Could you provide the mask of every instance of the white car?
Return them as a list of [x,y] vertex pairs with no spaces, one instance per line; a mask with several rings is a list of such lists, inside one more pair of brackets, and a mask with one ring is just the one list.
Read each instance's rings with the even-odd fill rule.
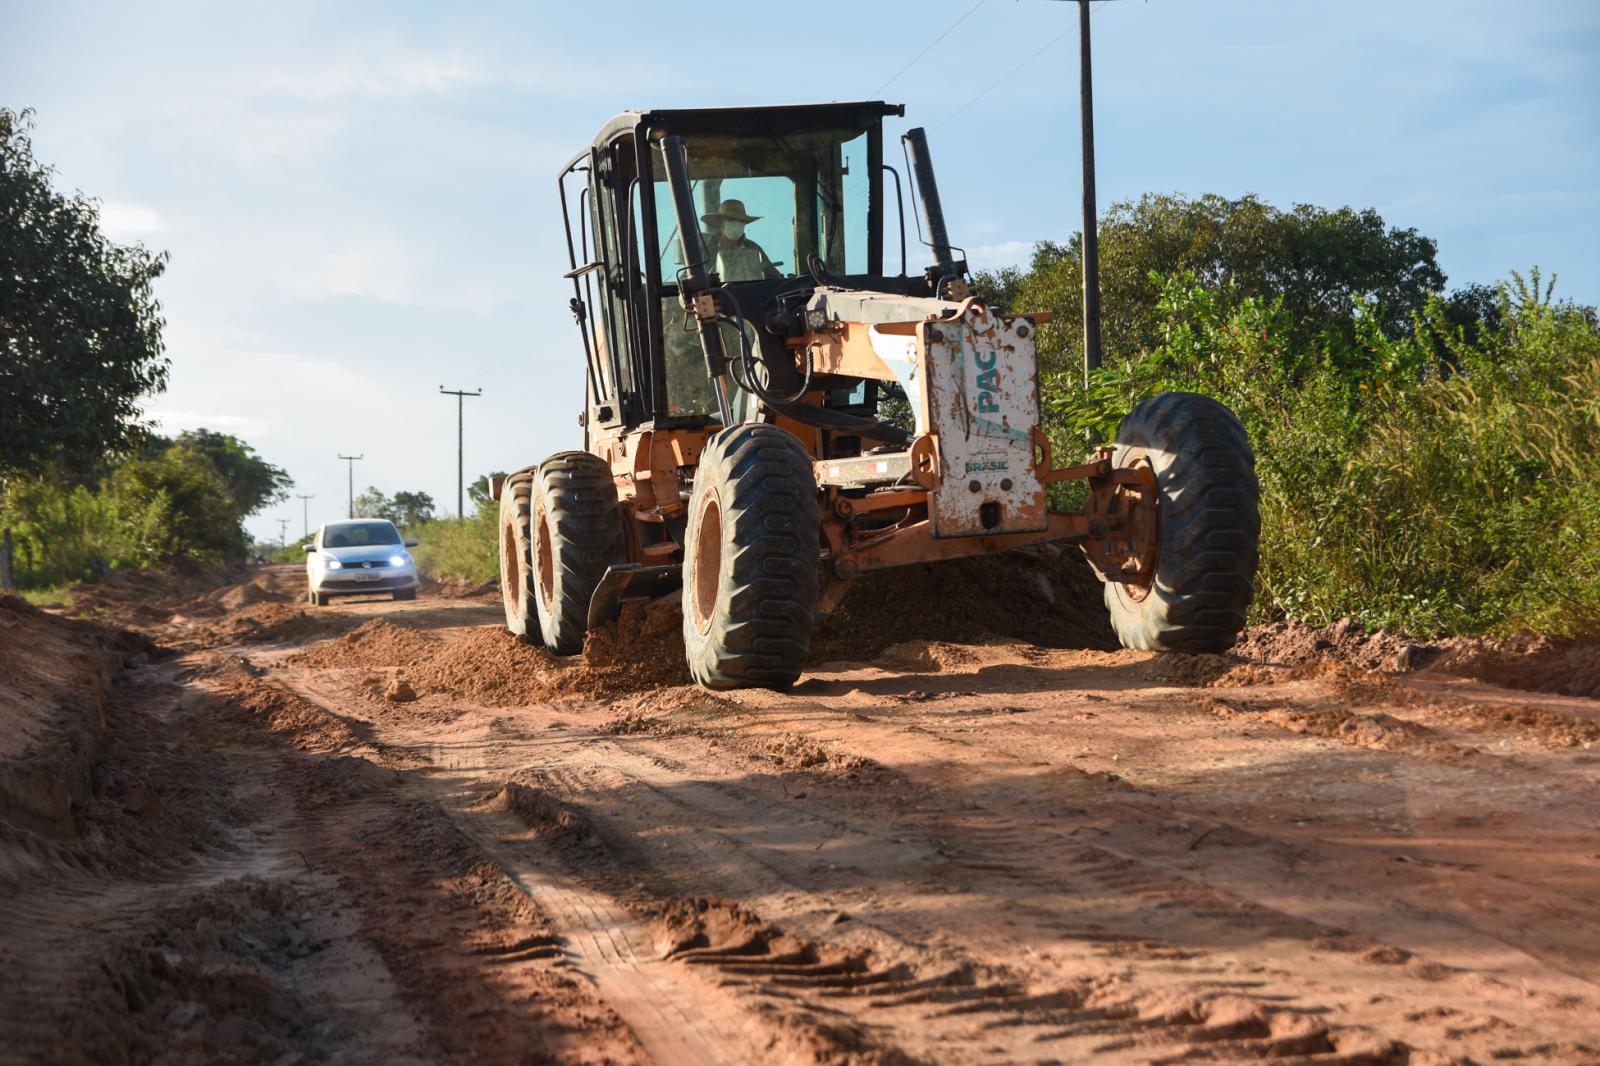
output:
[[391,592],[394,600],[415,600],[418,581],[415,563],[406,548],[417,546],[416,539],[403,539],[392,521],[379,519],[357,519],[320,525],[314,540],[305,547],[307,554],[308,600],[318,606],[326,606],[333,595],[367,595]]

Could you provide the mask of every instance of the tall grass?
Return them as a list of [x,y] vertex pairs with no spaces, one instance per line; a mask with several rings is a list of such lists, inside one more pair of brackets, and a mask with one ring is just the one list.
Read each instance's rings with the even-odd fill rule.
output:
[[464,520],[440,519],[408,527],[407,533],[420,541],[412,553],[421,572],[440,580],[463,580],[476,583],[498,579],[497,534],[497,512],[492,506],[481,508],[475,516]]
[[1240,414],[1255,448],[1262,489],[1262,555],[1256,616],[1290,616],[1321,624],[1343,617],[1426,636],[1454,633],[1501,633],[1525,627],[1561,633],[1600,631],[1600,332],[1590,310],[1553,302],[1536,273],[1501,286],[1500,324],[1467,332],[1449,326],[1439,303],[1417,315],[1411,335],[1388,339],[1375,325],[1378,316],[1363,308],[1354,344],[1326,337],[1321,344],[1290,349],[1280,308],[1254,299],[1232,300],[1183,277],[1165,280],[1162,308],[1168,323],[1163,344],[1152,353],[1109,361],[1086,387],[1066,375],[1050,380],[1046,416],[1061,440],[1108,439],[1119,416],[1141,397],[1174,388],[1212,394]]

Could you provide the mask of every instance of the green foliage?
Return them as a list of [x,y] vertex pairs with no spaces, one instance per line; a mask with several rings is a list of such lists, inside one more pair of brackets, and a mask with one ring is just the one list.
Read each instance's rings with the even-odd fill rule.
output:
[[141,435],[139,398],[164,388],[169,365],[162,355],[162,317],[151,287],[168,260],[141,247],[117,245],[102,236],[96,204],[82,195],[64,196],[51,189],[52,171],[32,157],[30,113],[0,109],[0,396],[6,397],[6,416],[0,419],[0,478],[39,471],[50,462],[76,471],[91,467],[107,454],[131,448]]
[[[1209,194],[1198,199],[1153,194],[1111,206],[1099,223],[1102,316],[1105,351],[1125,353],[1148,351],[1162,343],[1164,319],[1158,307],[1162,289],[1152,278],[1192,273],[1202,286],[1228,301],[1246,297],[1282,301],[1283,328],[1298,345],[1309,344],[1328,331],[1353,340],[1356,323],[1351,308],[1364,300],[1387,337],[1406,334],[1411,320],[1447,280],[1436,262],[1436,243],[1411,229],[1389,228],[1375,211],[1298,205],[1284,212],[1251,196],[1233,200]],[[1081,365],[1082,272],[1080,235],[1064,243],[1040,242],[1027,272],[1004,270],[975,278],[975,290],[996,306],[1015,312],[1050,311],[1056,319],[1040,328],[1041,366],[1062,372]]]
[[293,543],[279,547],[274,547],[266,554],[269,561],[275,563],[299,563],[304,561],[306,556],[305,547],[315,540],[315,530]]
[[1085,387],[1075,372],[1050,373],[1044,387],[1046,418],[1057,440],[1112,439],[1118,418],[1142,397],[1176,388],[1209,393],[1235,410],[1252,438],[1262,485],[1263,535],[1257,611],[1324,623],[1345,616],[1426,636],[1534,628],[1566,633],[1600,629],[1600,409],[1600,332],[1591,309],[1553,302],[1537,271],[1497,287],[1494,310],[1467,325],[1451,302],[1434,295],[1414,313],[1407,332],[1391,335],[1388,317],[1371,302],[1355,301],[1348,334],[1331,331],[1308,343],[1296,339],[1295,321],[1282,296],[1269,302],[1228,284],[1211,289],[1192,273],[1153,279],[1160,340],[1144,354],[1112,356]]
[[159,451],[148,450],[111,466],[96,486],[82,484],[56,470],[30,477],[14,477],[7,482],[6,515],[15,535],[19,585],[29,587],[96,578],[110,568],[136,568],[185,559],[217,560],[242,558],[248,545],[242,522],[267,493],[280,493],[287,480],[282,471],[259,458],[249,446],[230,436],[201,430],[185,434]]
[[374,486],[369,486],[364,492],[356,496],[353,502],[355,515],[359,517],[387,519],[402,529],[430,521],[433,517],[435,504],[430,494],[421,492],[399,491],[391,498]]
[[178,447],[205,458],[221,478],[232,510],[243,517],[255,514],[265,507],[285,500],[293,483],[286,471],[263,460],[250,445],[232,436],[201,428],[182,433],[175,442]]
[[410,531],[420,542],[412,554],[421,572],[440,580],[463,580],[476,583],[498,579],[498,510],[492,503],[480,505],[473,517],[466,519],[446,519],[424,522]]
[[387,516],[401,528],[408,528],[431,520],[434,512],[434,502],[429,494],[421,492],[400,491],[395,494],[391,501],[391,513]]

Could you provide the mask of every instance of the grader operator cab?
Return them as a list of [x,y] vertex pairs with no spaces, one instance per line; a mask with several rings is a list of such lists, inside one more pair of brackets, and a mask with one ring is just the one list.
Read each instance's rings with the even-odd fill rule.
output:
[[[587,629],[616,616],[624,599],[682,593],[684,647],[693,677],[708,688],[787,687],[801,675],[816,618],[836,607],[852,579],[869,571],[1056,541],[1078,544],[1105,585],[1105,601],[1120,640],[1132,649],[1222,651],[1238,636],[1253,589],[1259,522],[1252,452],[1238,420],[1223,406],[1199,394],[1169,393],[1143,401],[1122,423],[1116,441],[1076,465],[1058,466],[1041,426],[1035,332],[1047,314],[998,314],[969,293],[966,262],[950,244],[923,131],[904,134],[909,183],[934,262],[919,273],[907,273],[905,185],[884,157],[883,120],[903,107],[866,103],[629,112],[613,119],[559,175],[574,293],[571,302],[588,362],[583,451],[564,451],[497,481],[502,592],[508,629],[561,655],[580,652]],[[1071,479],[1088,483],[1079,509],[1052,509],[1049,487]],[[886,271],[886,214],[897,211],[899,273]]]

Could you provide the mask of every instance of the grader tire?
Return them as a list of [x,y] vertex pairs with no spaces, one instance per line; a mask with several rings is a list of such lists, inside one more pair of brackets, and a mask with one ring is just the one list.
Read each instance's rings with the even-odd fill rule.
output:
[[710,689],[761,687],[782,690],[793,684],[803,671],[815,622],[820,552],[820,512],[812,460],[795,436],[776,426],[746,423],[719,432],[706,444],[696,474],[686,538],[683,574],[683,629],[688,666],[695,681]]
[[1107,581],[1103,596],[1120,643],[1130,649],[1195,653],[1221,652],[1232,646],[1243,628],[1253,593],[1259,548],[1259,490],[1252,451],[1242,425],[1228,408],[1205,395],[1183,392],[1164,393],[1141,403],[1120,423],[1112,464],[1120,469],[1142,459],[1149,460],[1158,488],[1158,548],[1153,581],[1145,589]]
[[531,570],[536,611],[545,646],[557,656],[581,653],[587,630],[588,609],[597,585],[611,565],[624,561],[625,550],[617,492],[608,463],[588,452],[572,451],[555,454],[540,465],[533,479],[533,514],[530,529]]
[[507,630],[525,642],[542,643],[535,598],[537,594],[533,578],[530,548],[531,496],[532,471],[520,471],[509,476],[502,488],[499,504],[499,555],[500,586]]

